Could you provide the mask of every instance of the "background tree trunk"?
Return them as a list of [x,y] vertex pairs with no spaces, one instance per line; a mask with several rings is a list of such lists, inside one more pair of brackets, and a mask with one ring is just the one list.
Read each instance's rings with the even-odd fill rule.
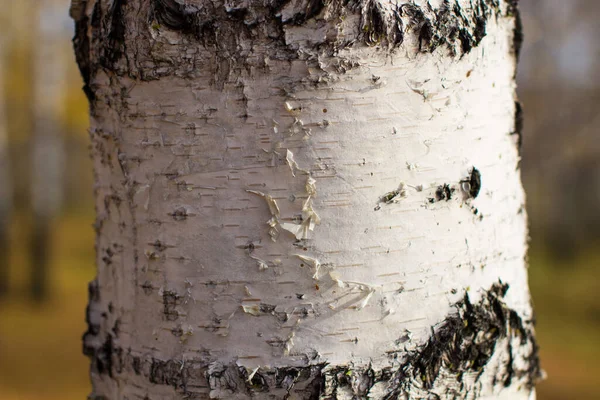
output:
[[91,105],[91,135],[96,181],[98,278],[91,284],[83,351],[91,357],[95,399],[246,399],[533,398],[533,384],[539,375],[525,260],[527,236],[524,197],[518,170],[519,109],[514,92],[515,59],[521,37],[515,1],[334,1],[74,0],[71,12],[77,23],[74,45]]
[[36,301],[43,301],[48,293],[48,265],[50,261],[51,231],[52,222],[61,209],[63,185],[64,145],[60,120],[61,94],[65,86],[65,59],[61,55],[60,36],[68,26],[62,2],[47,0],[40,3],[33,3],[39,22],[36,27],[36,45],[33,69],[34,73],[34,100],[33,104],[34,126],[32,141],[31,195],[33,218],[31,245],[32,266],[31,285],[31,294]]
[[[6,56],[4,49],[6,38],[3,36],[0,40],[0,298],[8,292],[9,268],[9,233],[10,219],[12,208],[12,184],[10,162],[10,156],[8,150],[8,130],[5,112],[4,75],[5,74],[4,67]],[[0,18],[0,22],[4,22],[5,18]]]

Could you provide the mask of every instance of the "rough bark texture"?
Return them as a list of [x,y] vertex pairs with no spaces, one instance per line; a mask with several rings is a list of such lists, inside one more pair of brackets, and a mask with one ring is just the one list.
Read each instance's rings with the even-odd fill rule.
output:
[[74,43],[91,106],[91,137],[96,176],[98,278],[91,283],[84,351],[91,359],[95,399],[247,399],[436,399],[531,398],[539,370],[526,274],[526,220],[515,136],[519,129],[514,79],[518,26],[514,1],[326,1],[76,0],[71,11],[77,25]]

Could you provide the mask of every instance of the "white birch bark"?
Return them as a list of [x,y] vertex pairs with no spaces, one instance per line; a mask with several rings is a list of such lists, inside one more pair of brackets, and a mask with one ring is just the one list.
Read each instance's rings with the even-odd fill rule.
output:
[[110,399],[159,398],[279,399],[534,398],[533,384],[539,375],[525,260],[527,233],[515,138],[515,11],[513,1],[404,2],[234,1],[221,2],[161,0],[153,2],[77,1],[71,11],[78,24],[75,46],[91,103],[91,135],[96,176],[98,277],[90,286],[89,329],[84,338],[84,350],[92,358],[93,397]]

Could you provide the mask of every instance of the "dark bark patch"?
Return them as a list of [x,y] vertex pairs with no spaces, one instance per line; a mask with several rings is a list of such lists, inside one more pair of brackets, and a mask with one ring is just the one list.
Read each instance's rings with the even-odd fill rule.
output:
[[151,295],[154,289],[154,288],[151,282],[147,280],[141,286],[143,290],[145,295]]
[[508,5],[507,8],[507,17],[515,17],[515,25],[513,33],[513,51],[515,52],[516,60],[519,61],[520,53],[521,49],[524,38],[522,20],[519,8],[518,6],[519,0],[507,0]]
[[284,323],[288,321],[289,317],[287,313],[280,311],[276,311],[276,307],[277,306],[268,304],[262,303],[259,306],[259,311],[262,313],[275,316],[280,322]]
[[106,35],[104,48],[100,60],[100,64],[110,69],[118,60],[122,58],[126,50],[125,35],[126,29],[125,22],[124,7],[127,0],[115,0],[112,5],[107,18],[110,22],[106,21],[105,24],[109,27]]
[[152,245],[155,249],[157,251],[162,252],[166,250],[167,249],[167,245],[164,244],[164,243],[157,239]]
[[514,131],[510,135],[515,135],[517,139],[516,141],[517,147],[519,154],[521,153],[523,138],[524,120],[523,109],[522,105],[519,101],[515,101]]
[[470,173],[469,177],[461,181],[464,189],[468,194],[472,198],[477,198],[480,192],[482,183],[481,178],[481,173],[477,168],[473,167]]
[[179,207],[171,213],[170,214],[175,221],[182,221],[186,220],[189,214],[188,214],[187,210],[183,207]]
[[100,300],[99,286],[96,278],[88,284],[88,304],[86,308],[85,321],[87,325],[87,329],[82,338],[83,345],[82,350],[84,355],[89,356],[93,356],[95,349],[92,344],[93,340],[100,332],[100,325],[95,321],[93,316]]
[[182,337],[183,335],[183,330],[181,326],[182,325],[179,325],[171,330],[171,333],[176,337]]
[[106,339],[101,347],[95,351],[92,360],[92,369],[97,371],[100,374],[106,374],[112,378],[113,376],[113,353],[114,349],[112,336],[108,335]]
[[170,29],[187,33],[193,33],[206,21],[202,21],[199,17],[201,10],[194,6],[183,4],[174,0],[153,0],[153,14],[159,24],[166,26]]
[[241,379],[245,382],[246,390],[248,393],[252,393],[269,392],[269,384],[265,375],[263,375],[259,370],[250,372],[245,368],[239,366],[238,372]]
[[103,252],[104,254],[101,259],[106,266],[112,265],[112,258],[115,254],[113,250],[110,248],[105,248]]
[[182,367],[182,361],[178,362],[174,360],[170,360],[164,361],[152,358],[150,369],[149,380],[151,383],[172,386],[175,388],[184,387],[186,386],[186,375]]
[[[261,0],[241,2],[167,0],[153,0],[138,10],[126,0],[115,0],[106,10],[97,2],[90,18],[80,13],[77,17],[74,45],[88,97],[93,100],[93,77],[100,68],[124,76],[145,80],[157,79],[168,75],[191,76],[206,63],[211,54],[218,58],[218,62],[211,62],[217,87],[232,74],[249,66],[263,68],[262,57],[248,57],[253,54],[263,53],[271,59],[284,60],[302,59],[313,60],[319,55],[339,56],[339,49],[360,45],[374,46],[388,52],[413,38],[419,52],[432,52],[444,46],[451,56],[462,56],[478,46],[486,35],[489,21],[500,16],[501,10],[498,0],[474,0],[472,6],[463,8],[456,2],[446,0],[436,9],[428,3],[421,5],[406,3],[391,7],[383,7],[381,2],[373,0],[350,0],[336,1],[314,0]],[[318,39],[308,47],[295,42],[294,35],[287,35],[287,31],[310,22],[311,26],[328,33],[326,38]],[[164,29],[178,32],[183,36],[180,45],[164,41],[159,33]],[[358,16],[356,27],[344,27],[343,35],[337,36],[341,21],[349,21],[351,15]],[[197,56],[185,57],[177,56],[196,46],[200,47]],[[340,59],[341,70],[351,68],[352,62]],[[133,34],[129,27],[148,26]],[[515,43],[520,43],[519,30],[515,30]]]
[[[406,393],[427,393],[428,398],[436,398],[436,381],[442,373],[455,376],[456,382],[448,386],[446,380],[443,387],[458,395],[463,393],[463,381],[468,375],[477,382],[495,352],[499,351],[498,342],[505,339],[506,347],[502,349],[506,357],[494,381],[500,386],[510,386],[517,383],[531,389],[541,374],[539,366],[538,351],[530,321],[524,321],[515,310],[509,309],[503,300],[509,285],[499,282],[486,291],[477,303],[473,303],[467,293],[455,306],[457,311],[432,329],[432,334],[422,346],[416,350],[405,354],[398,367],[388,367],[378,370],[369,367],[315,365],[304,367],[272,368],[262,368],[255,372],[251,379],[248,371],[235,365],[212,364],[204,373],[211,389],[221,396],[234,393],[246,393],[249,397],[258,392],[279,393],[286,399],[293,390],[301,399],[335,398],[341,391],[353,393],[358,398],[368,397],[374,385],[383,381],[387,391],[383,398],[394,399]],[[166,384],[181,388],[185,386],[184,376],[189,367],[173,361],[163,361],[153,360],[150,377],[152,382]],[[515,346],[530,346],[530,352],[524,356],[519,355]],[[521,363],[525,362],[527,368],[521,369],[516,367],[516,358],[521,356]]]
[[113,325],[112,332],[115,337],[118,337],[120,332],[121,322],[121,320],[117,318],[114,323]]
[[84,84],[83,90],[91,106],[95,99],[95,95],[90,85],[93,72],[92,69],[93,67],[90,52],[90,41],[88,37],[88,28],[90,21],[88,17],[82,12],[77,15],[73,15],[75,22],[75,33],[72,40],[76,59]]
[[275,371],[275,379],[276,387],[285,389],[288,394],[298,379],[300,375],[300,368],[280,368]]
[[475,207],[473,206],[472,205],[470,209],[473,215],[476,216],[479,221],[483,220],[483,216],[480,211]]
[[[436,11],[429,6],[420,7],[410,3],[400,6],[400,14],[409,18],[409,28],[418,33],[419,43],[419,52],[432,52],[443,45],[449,49],[451,55],[462,55],[466,54],[479,45],[487,33],[486,29],[488,20],[499,13],[499,4],[494,0],[481,0],[473,5],[473,11],[463,10],[458,3],[451,4],[449,0],[445,0]],[[458,40],[460,44],[460,50],[456,49],[455,44]]]
[[494,352],[497,341],[502,336],[506,335],[507,330],[506,321],[507,317],[499,297],[505,295],[508,285],[494,285],[481,302],[476,305],[472,304],[467,294],[457,306],[459,314],[449,317],[436,329],[424,347],[413,355],[414,359],[409,359],[403,366],[401,370],[404,375],[412,375],[416,380],[420,380],[427,389],[431,389],[440,373],[441,368],[445,367],[457,375],[469,371],[479,371],[487,364]]
[[436,191],[436,200],[439,201],[448,201],[452,199],[452,196],[455,191],[455,189],[450,187],[448,184],[439,185]]
[[162,295],[163,299],[163,313],[167,321],[174,321],[179,318],[179,314],[175,307],[179,304],[180,297],[175,291],[165,290]]
[[[322,0],[305,0],[302,2],[302,6],[292,19],[285,21],[286,24],[302,25],[312,18],[318,15],[325,7],[325,2]],[[289,1],[285,1],[284,4],[290,3]]]
[[[393,358],[393,365],[376,370],[370,366],[339,365],[333,366],[323,363],[300,367],[260,368],[250,377],[250,371],[235,364],[208,363],[207,359],[185,360],[161,360],[136,356],[117,348],[110,336],[94,354],[93,363],[97,371],[111,376],[129,370],[146,377],[151,383],[171,386],[186,395],[193,396],[195,387],[209,387],[215,398],[228,398],[236,393],[252,398],[264,392],[275,398],[296,398],[305,400],[334,399],[339,395],[350,393],[357,399],[372,397],[371,389],[378,383],[384,383],[385,391],[383,399],[396,399],[409,393],[420,398],[439,398],[440,389],[462,399],[467,389],[475,399],[484,369],[498,350],[506,354],[494,368],[499,369],[490,376],[495,386],[521,385],[530,390],[541,375],[537,345],[533,334],[532,321],[524,321],[516,311],[509,308],[503,300],[509,288],[507,284],[498,282],[485,291],[478,303],[473,303],[467,292],[455,305],[456,311],[432,328],[430,337],[417,349]],[[454,375],[455,380],[444,380],[443,384],[435,385],[442,374],[446,377]],[[476,381],[468,389],[466,385],[468,379]],[[530,347],[524,356],[522,347]],[[507,347],[499,347],[501,339]],[[524,364],[525,368],[516,367]]]
[[90,281],[88,285],[88,298],[89,302],[99,302],[100,300],[100,296],[99,285],[97,279],[93,279],[95,280]]
[[[513,377],[518,376],[530,390],[540,377],[541,372],[537,355],[537,346],[532,330],[514,310],[509,309],[502,300],[508,289],[508,285],[500,282],[491,287],[477,304],[472,303],[468,294],[456,304],[457,314],[448,316],[442,323],[432,330],[432,335],[421,349],[409,355],[399,370],[395,372],[395,387],[386,398],[393,398],[414,385],[421,386],[428,390],[433,388],[442,369],[456,376],[458,382],[462,381],[465,373],[470,372],[481,373],[490,360],[500,339],[508,338],[509,356],[504,368],[506,376],[503,383],[506,387],[512,383]],[[510,338],[520,338],[520,345],[530,345],[532,349],[526,360],[528,366],[526,370],[517,371],[514,366],[513,346]]]
[[[132,369],[136,375],[140,375],[142,371],[142,359],[139,357],[132,357],[131,360]],[[131,349],[129,349],[129,354],[131,354]]]
[[[208,368],[206,375],[211,391],[216,391],[223,394],[227,393],[229,394],[238,393],[246,387],[243,373],[241,373],[240,369],[235,366],[229,366],[218,363],[212,363]],[[226,398],[225,396],[216,396],[218,397]]]
[[[368,45],[375,45],[379,44],[385,40],[388,34],[388,28],[386,20],[386,11],[383,10],[381,4],[375,1],[369,1],[366,8],[366,12],[362,15],[361,22],[361,30],[364,43]],[[389,42],[396,44],[398,39],[394,36]],[[400,28],[399,30],[395,29],[390,32],[395,35],[403,29]],[[400,25],[403,23],[399,20]]]

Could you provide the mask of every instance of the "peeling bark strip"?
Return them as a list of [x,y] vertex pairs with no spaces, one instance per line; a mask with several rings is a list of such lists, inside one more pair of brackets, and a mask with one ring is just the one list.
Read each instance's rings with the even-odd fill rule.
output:
[[418,398],[526,400],[539,373],[525,263],[527,233],[514,133],[520,131],[520,109],[514,98],[516,1],[487,0],[74,0],[71,12],[77,23],[74,45],[91,104],[91,136],[95,178],[98,277],[91,285],[83,352],[90,357],[94,399],[374,399]]
[[[226,399],[241,395],[248,398],[261,398],[260,393],[269,393],[270,398],[324,399],[357,398],[397,399],[406,396],[413,398],[441,398],[447,396],[464,399],[479,398],[481,387],[478,383],[487,368],[496,370],[493,385],[498,392],[514,384],[522,385],[531,390],[541,377],[537,346],[533,331],[533,321],[524,321],[515,310],[511,309],[502,301],[508,290],[508,284],[497,283],[493,285],[475,305],[467,294],[454,306],[457,310],[432,329],[432,333],[425,343],[403,355],[390,353],[390,366],[379,368],[349,364],[341,366],[322,363],[303,367],[263,368],[258,367],[252,371],[236,365],[225,365],[204,359],[162,361],[135,355],[130,351],[115,348],[111,336],[100,347],[88,353],[91,357],[93,370],[111,377],[132,372],[155,384],[171,386],[187,398],[203,398],[200,394],[209,391],[211,398]],[[518,359],[515,354],[524,354]],[[509,357],[498,357],[498,353]]]

